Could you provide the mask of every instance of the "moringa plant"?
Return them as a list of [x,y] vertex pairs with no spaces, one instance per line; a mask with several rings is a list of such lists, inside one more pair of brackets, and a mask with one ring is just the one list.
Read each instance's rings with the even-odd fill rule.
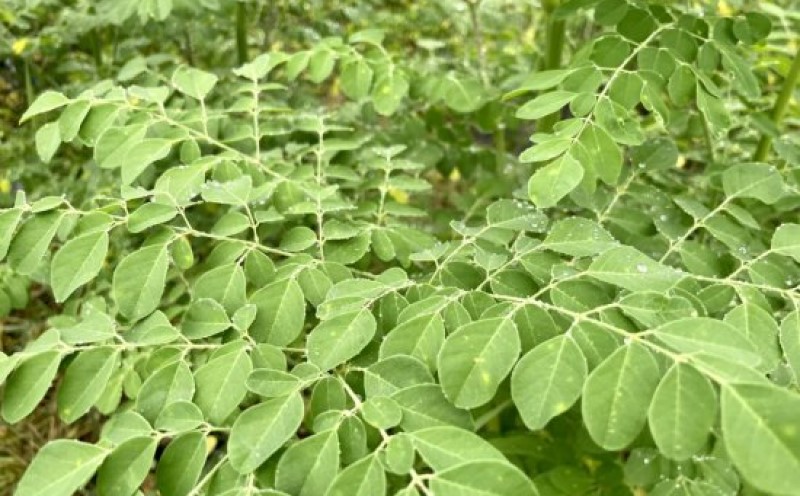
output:
[[[87,485],[98,495],[400,495],[788,495],[800,488],[800,235],[800,143],[785,128],[800,67],[799,56],[769,47],[769,36],[795,35],[766,11],[729,16],[654,1],[580,0],[545,6],[545,57],[523,70],[491,51],[486,25],[503,17],[488,1],[458,4],[473,41],[474,63],[453,63],[446,44],[417,40],[428,54],[407,58],[378,28],[323,39],[299,51],[268,50],[229,72],[178,65],[166,75],[141,57],[123,65],[114,80],[103,80],[73,95],[51,89],[39,95],[20,120],[40,122],[34,142],[41,161],[49,162],[67,142],[86,158],[73,164],[92,185],[75,198],[69,190],[17,194],[15,205],[0,212],[0,254],[8,261],[8,281],[29,280],[49,289],[53,302],[43,331],[20,350],[0,356],[3,420],[13,425],[31,414],[54,383],[60,420],[70,424],[96,410],[106,418],[97,440],[58,439],[42,447],[16,488],[17,495],[70,495]],[[26,306],[19,293],[0,292],[0,308]]]

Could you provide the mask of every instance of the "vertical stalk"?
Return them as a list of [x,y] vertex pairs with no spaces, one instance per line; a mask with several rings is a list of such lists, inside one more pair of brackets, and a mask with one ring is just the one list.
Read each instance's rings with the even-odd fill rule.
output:
[[91,31],[91,37],[92,53],[96,67],[96,72],[102,79],[103,71],[102,44],[97,27]]
[[35,98],[35,94],[33,86],[29,63],[27,58],[23,59],[24,76],[25,92],[26,102],[26,106],[29,107],[33,102]]
[[184,55],[187,61],[190,66],[194,66],[195,64],[194,54],[193,47],[190,30],[188,28],[184,28],[184,43],[185,41],[184,50]]
[[470,13],[470,16],[472,24],[478,59],[478,64],[481,81],[485,87],[489,85],[486,63],[486,55],[482,29],[478,13],[479,0],[470,0],[467,2]]
[[[560,68],[565,39],[565,21],[562,19],[556,19],[553,15],[559,0],[546,0],[543,4],[547,24],[546,33],[546,53],[541,65],[541,70],[551,70]],[[537,132],[551,132],[554,126],[560,119],[560,112],[555,112],[539,119],[537,123]]]
[[710,127],[707,119],[704,114],[701,113],[700,116],[702,122],[703,128],[704,139],[709,160],[711,164],[715,163],[715,151],[714,144]]
[[503,171],[506,161],[506,131],[504,121],[503,123],[501,117],[496,124],[496,127],[493,134],[493,138],[495,155],[495,164],[497,173],[501,176],[498,177],[503,177]]
[[[771,113],[771,119],[775,126],[779,127],[784,115],[788,108],[791,98],[800,76],[800,49],[798,49],[788,72],[785,78],[780,92],[776,100]],[[753,157],[753,161],[765,161],[770,151],[772,141],[772,137],[765,133],[761,137]]]
[[[24,75],[24,84],[25,90],[26,108],[31,106],[35,99],[35,91],[32,80],[30,63],[27,57],[22,59]],[[34,116],[31,122],[34,128],[38,128],[40,124],[39,120],[41,116]]]
[[236,39],[238,63],[241,65],[245,64],[248,60],[247,31],[247,13],[246,4],[241,0],[237,2],[236,11]]

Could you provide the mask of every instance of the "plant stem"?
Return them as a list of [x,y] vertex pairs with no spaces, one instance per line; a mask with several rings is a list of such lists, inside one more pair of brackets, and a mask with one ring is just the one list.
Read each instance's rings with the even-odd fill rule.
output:
[[184,39],[185,43],[184,50],[185,57],[189,65],[194,66],[195,64],[194,54],[193,47],[190,30],[186,27],[184,30]]
[[102,78],[103,69],[102,48],[102,41],[98,32],[97,27],[91,31],[92,52],[95,64],[95,68],[98,75]]
[[467,2],[470,13],[470,16],[473,28],[478,59],[478,65],[481,82],[486,86],[490,85],[486,68],[486,55],[482,29],[478,13],[479,0],[471,0]]
[[[545,11],[547,27],[546,38],[546,53],[541,65],[541,70],[552,70],[560,68],[565,39],[565,20],[558,18],[554,18],[553,14],[557,5],[557,0],[545,1],[543,6]],[[537,132],[548,132],[552,131],[553,127],[560,119],[560,112],[555,112],[539,119],[537,123]]]
[[236,9],[236,34],[237,54],[239,65],[245,64],[248,60],[247,31],[247,11],[245,3],[242,1],[238,1]]
[[493,141],[494,143],[495,158],[496,172],[502,176],[506,160],[506,130],[503,122],[498,122],[494,131]]
[[703,126],[704,141],[705,141],[708,158],[709,161],[712,165],[715,161],[715,153],[714,144],[709,124],[707,119],[704,114],[701,113],[700,115]]
[[[785,78],[780,92],[773,107],[772,112],[771,119],[775,126],[779,127],[782,119],[788,108],[791,98],[800,76],[800,49],[798,49],[788,72]],[[771,147],[772,137],[765,132],[761,137],[753,157],[754,161],[765,161]]]

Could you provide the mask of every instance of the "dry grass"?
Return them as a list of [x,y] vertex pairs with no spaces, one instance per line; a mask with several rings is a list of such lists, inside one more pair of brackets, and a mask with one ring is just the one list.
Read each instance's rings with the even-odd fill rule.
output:
[[32,414],[16,424],[10,425],[0,421],[0,496],[10,496],[22,474],[37,452],[49,441],[63,438],[78,439],[91,442],[96,440],[100,426],[99,419],[92,415],[87,416],[75,423],[68,425],[64,423],[58,418],[55,397],[52,390]]

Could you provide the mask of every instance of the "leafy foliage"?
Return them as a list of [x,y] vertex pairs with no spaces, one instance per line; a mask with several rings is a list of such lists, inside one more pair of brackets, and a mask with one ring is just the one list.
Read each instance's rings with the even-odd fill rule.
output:
[[[42,162],[59,161],[94,178],[79,190],[27,187],[0,216],[0,252],[7,265],[0,310],[25,309],[29,280],[53,294],[46,327],[12,354],[0,354],[3,420],[13,425],[32,413],[55,381],[59,419],[71,424],[95,410],[107,418],[97,440],[55,440],[40,450],[16,488],[19,496],[71,494],[90,483],[98,494],[124,495],[153,484],[160,494],[421,495],[480,494],[791,494],[800,483],[800,307],[799,144],[778,116],[771,86],[794,85],[796,62],[769,51],[788,25],[772,30],[772,12],[729,13],[623,0],[565,2],[536,13],[536,26],[549,25],[548,49],[571,54],[567,63],[554,66],[499,49],[528,6],[488,0],[413,8],[417,49],[410,50],[388,33],[404,14],[370,3],[360,15],[376,19],[373,27],[307,40],[259,51],[233,68],[139,55],[114,68],[114,77],[41,92],[19,119],[37,124],[30,146]],[[125,2],[99,2],[94,17],[100,27],[168,21],[184,10],[209,17],[232,7],[213,2]],[[427,22],[451,14],[476,43],[468,48],[429,37]],[[559,46],[558,30],[576,33],[576,46]],[[235,2],[237,16],[258,6]],[[299,15],[284,4],[283,16]]]

